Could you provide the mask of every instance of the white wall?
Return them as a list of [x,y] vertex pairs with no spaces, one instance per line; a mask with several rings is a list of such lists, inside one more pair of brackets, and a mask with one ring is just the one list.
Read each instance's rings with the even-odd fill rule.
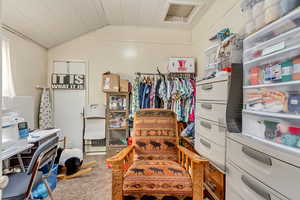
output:
[[5,37],[9,39],[10,43],[11,57],[12,71],[15,88],[17,96],[33,96],[34,98],[35,111],[34,114],[36,120],[35,127],[37,127],[38,111],[40,94],[41,90],[36,89],[36,85],[46,85],[47,81],[47,50],[30,41],[24,39],[16,35],[4,30],[2,33]]
[[75,60],[86,60],[89,64],[89,103],[105,103],[105,97],[100,86],[103,72],[109,71],[120,74],[122,78],[132,79],[135,72],[156,72],[157,65],[161,71],[165,71],[169,57],[174,56],[192,56],[191,32],[186,30],[163,29],[159,28],[151,28],[128,26],[108,26],[93,32],[89,33],[71,41],[50,49],[48,53],[48,59],[49,75],[51,74],[52,64],[54,60]]
[[192,29],[192,40],[194,52],[197,58],[198,64],[198,75],[201,77],[203,74],[203,68],[205,59],[204,52],[208,47],[213,44],[208,40],[219,31],[224,28],[230,28],[233,32],[243,34],[244,32],[245,19],[240,10],[240,0],[216,0],[215,2],[205,14],[196,26]]

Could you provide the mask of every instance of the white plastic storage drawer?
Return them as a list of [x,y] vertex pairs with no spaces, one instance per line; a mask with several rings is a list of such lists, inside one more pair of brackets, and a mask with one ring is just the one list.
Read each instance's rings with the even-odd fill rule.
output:
[[298,45],[299,47],[300,37],[300,29],[299,27],[297,28],[292,30],[288,32],[277,37],[277,39],[272,39],[255,47],[244,51],[244,62],[246,62],[266,56],[276,52],[284,51],[288,49],[292,49],[297,48]]
[[196,105],[196,109],[199,111],[197,113],[199,117],[207,119],[225,125],[226,123],[226,104],[218,103],[212,103],[208,101],[197,101]]
[[244,89],[244,102],[246,110],[259,111],[275,113],[284,113],[292,114],[300,116],[300,82],[297,84],[292,84],[283,86],[271,87],[264,87],[252,89]]
[[225,151],[225,147],[217,144],[201,136],[200,136],[195,139],[196,140],[195,144],[196,150],[199,154],[207,158],[215,164],[220,169],[225,171],[225,155],[226,155]]
[[246,111],[246,109],[243,113],[243,134],[248,136],[253,137],[267,143],[278,146],[283,149],[288,149],[298,153],[300,156],[300,118],[299,116],[283,114],[253,111]]
[[276,159],[264,153],[229,139],[228,141],[227,148],[228,162],[233,162],[242,169],[246,171],[251,175],[255,177],[265,184],[274,189],[289,199],[294,200],[299,199],[300,193],[299,187],[300,173],[300,168],[298,168]]
[[237,167],[232,164],[227,165],[228,169],[226,179],[226,199],[231,200],[287,200],[287,198],[286,198],[263,184],[256,179]]
[[200,119],[197,119],[197,123],[196,130],[197,134],[202,136],[210,140],[215,142],[217,144],[225,147],[226,129],[225,127],[221,126],[220,126],[216,123],[212,122],[202,118],[198,118]]
[[[290,31],[292,31],[300,26],[299,19],[300,21],[300,9],[295,9],[295,11],[291,12],[287,15],[272,23],[248,37],[244,40],[244,49],[247,50],[251,48],[259,45],[263,45],[266,42],[271,40],[278,41],[280,37],[284,36]],[[286,1],[286,2],[291,3],[291,2]]]
[[219,101],[227,101],[228,86],[228,82],[227,80],[225,81],[220,81],[216,82],[210,81],[212,82],[207,81],[199,82],[197,84],[197,93],[196,91],[197,100]]

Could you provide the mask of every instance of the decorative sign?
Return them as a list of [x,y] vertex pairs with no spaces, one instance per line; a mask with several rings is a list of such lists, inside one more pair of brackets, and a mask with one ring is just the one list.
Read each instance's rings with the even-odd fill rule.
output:
[[169,62],[168,71],[171,73],[195,73],[195,59],[193,58],[181,58],[171,57],[173,58],[169,58]]
[[52,76],[51,84],[53,89],[67,89],[80,90],[84,90],[85,88],[85,75],[81,74],[59,74],[53,73]]

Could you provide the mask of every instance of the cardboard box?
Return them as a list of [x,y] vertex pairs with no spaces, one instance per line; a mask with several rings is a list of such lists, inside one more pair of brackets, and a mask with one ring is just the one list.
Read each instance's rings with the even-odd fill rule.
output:
[[105,73],[104,72],[102,79],[103,79],[102,82],[102,86],[103,92],[119,92],[120,82],[120,76],[118,74],[114,74],[109,72]]
[[129,81],[128,80],[120,79],[120,92],[128,92],[128,87]]

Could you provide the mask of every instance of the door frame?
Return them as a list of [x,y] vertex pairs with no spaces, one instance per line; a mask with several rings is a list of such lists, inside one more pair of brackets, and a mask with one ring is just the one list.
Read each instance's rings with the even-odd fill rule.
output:
[[[51,70],[49,74],[48,80],[50,84],[49,85],[51,93],[52,102],[53,116],[53,122],[55,126],[55,122],[54,115],[55,117],[55,112],[54,97],[55,99],[54,90],[51,86],[51,77],[53,72],[54,74],[54,63],[57,62],[75,62],[84,63],[85,65],[85,90],[84,94],[85,96],[84,103],[84,107],[89,104],[89,62],[85,60],[67,59],[55,59],[51,61]],[[82,123],[82,136],[83,134],[83,122]],[[84,114],[83,112],[81,115],[83,120]],[[83,142],[82,144],[82,149],[83,147]]]

